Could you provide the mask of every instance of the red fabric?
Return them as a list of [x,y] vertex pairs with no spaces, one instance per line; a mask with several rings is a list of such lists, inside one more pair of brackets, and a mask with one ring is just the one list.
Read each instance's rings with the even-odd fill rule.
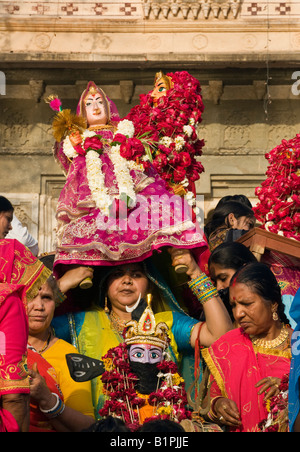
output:
[[214,379],[214,383],[211,387],[211,398],[219,396],[227,397],[235,402],[240,413],[242,425],[231,431],[236,431],[249,432],[258,430],[258,424],[267,417],[267,412],[263,402],[264,394],[258,395],[259,388],[254,387],[261,379],[271,376],[280,378],[289,373],[291,360],[290,353],[277,350],[272,350],[268,351],[254,348],[248,335],[244,333],[242,329],[234,329],[220,338],[208,349],[202,351],[204,358],[208,365]]
[[[41,355],[30,348],[28,348],[28,355],[27,360],[29,369],[32,369],[34,363],[37,363],[37,368],[39,373],[46,381],[47,386],[51,392],[57,394],[63,402],[64,399],[56,378],[55,370]],[[30,432],[41,432],[39,431],[47,432],[54,431],[51,426],[49,422],[47,417],[41,412],[35,400],[31,398],[30,405]]]
[[19,427],[15,419],[10,412],[4,409],[0,409],[0,432],[10,432],[14,433],[15,432],[19,432]]

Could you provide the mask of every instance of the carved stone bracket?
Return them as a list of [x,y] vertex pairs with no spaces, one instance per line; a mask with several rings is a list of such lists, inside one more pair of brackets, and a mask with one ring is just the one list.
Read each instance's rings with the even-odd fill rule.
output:
[[40,102],[41,99],[44,93],[45,88],[45,84],[43,80],[30,80],[29,82],[30,92],[33,99],[36,103]]
[[199,18],[201,12],[204,19],[209,19],[209,17],[216,18],[223,18],[227,19],[230,13],[233,18],[236,19],[240,8],[241,0],[230,0],[226,1],[220,0],[170,0],[166,1],[154,0],[143,0],[143,10],[145,18],[149,19],[151,16],[158,20],[161,15],[166,19],[172,17],[170,16],[177,17],[180,13],[185,20],[191,18],[195,20]]
[[209,81],[210,95],[211,98],[215,105],[219,104],[221,97],[223,93],[223,82],[221,81]]
[[259,100],[263,100],[265,97],[267,89],[266,81],[260,80],[254,80],[253,83],[253,85],[256,97]]
[[121,80],[120,83],[120,90],[121,96],[123,100],[126,104],[130,104],[132,98],[134,93],[134,82],[131,80]]

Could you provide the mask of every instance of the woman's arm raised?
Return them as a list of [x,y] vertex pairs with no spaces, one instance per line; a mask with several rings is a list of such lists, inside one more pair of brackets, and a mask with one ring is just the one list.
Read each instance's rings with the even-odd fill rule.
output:
[[[189,286],[199,301],[203,305],[203,309],[205,316],[205,321],[201,328],[200,335],[200,344],[205,347],[209,347],[214,342],[221,336],[233,328],[228,312],[211,281],[201,270],[195,260],[189,249],[177,249],[173,248],[169,250],[172,258],[172,265],[175,266],[182,264],[188,267],[186,274],[190,277]],[[199,329],[202,323],[200,321],[192,331],[191,340],[191,344],[194,348],[196,339],[198,335]]]

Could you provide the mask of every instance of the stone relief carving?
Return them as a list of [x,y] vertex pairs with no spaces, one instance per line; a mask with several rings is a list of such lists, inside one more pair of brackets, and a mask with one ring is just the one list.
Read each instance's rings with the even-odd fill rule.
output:
[[225,128],[224,133],[224,146],[228,149],[222,150],[222,154],[226,153],[227,154],[235,154],[236,152],[240,153],[245,154],[249,153],[251,149],[251,145],[250,134],[249,126],[236,125],[234,126],[229,126]]
[[22,113],[10,110],[9,108],[4,108],[4,116],[3,121],[0,122],[0,153],[4,154],[7,152],[7,148],[19,149],[19,152],[22,152],[22,147],[26,146],[29,142],[30,137],[29,136],[28,120],[26,118]]
[[143,0],[143,10],[145,18],[148,19],[152,18],[157,19],[163,17],[166,19],[179,16],[179,14],[185,19],[193,19],[195,20],[201,18],[208,19],[211,17],[216,19],[219,18],[227,19],[230,14],[232,18],[236,19],[240,8],[241,0],[231,0],[227,1],[219,0],[214,1],[212,0],[194,0],[196,1],[183,0],[179,1],[175,0],[164,1],[156,0],[157,1],[149,0]]
[[287,139],[287,140],[294,136],[298,133],[298,129],[295,127],[291,125],[274,125],[269,127],[268,136],[268,149],[270,150],[280,144],[283,139]]

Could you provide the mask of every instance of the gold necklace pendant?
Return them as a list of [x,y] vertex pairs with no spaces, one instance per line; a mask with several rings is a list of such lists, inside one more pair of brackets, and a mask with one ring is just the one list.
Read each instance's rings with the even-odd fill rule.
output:
[[275,339],[271,340],[266,340],[253,337],[251,340],[254,346],[261,347],[269,349],[273,349],[278,347],[284,343],[288,338],[289,334],[288,328],[284,325],[283,326],[279,335]]
[[123,331],[127,322],[127,320],[124,320],[120,319],[120,317],[115,314],[114,311],[111,311],[110,314],[110,318],[112,326],[113,329],[119,333],[123,333]]

